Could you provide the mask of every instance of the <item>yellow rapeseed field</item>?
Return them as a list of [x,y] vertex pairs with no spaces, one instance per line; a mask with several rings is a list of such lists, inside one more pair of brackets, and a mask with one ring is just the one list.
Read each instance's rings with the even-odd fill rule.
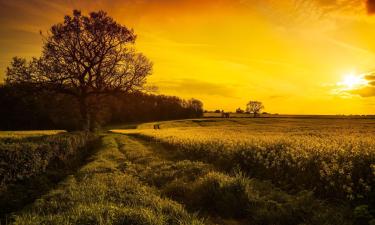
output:
[[139,127],[144,129],[128,130],[117,130],[113,132],[128,133],[133,133],[162,143],[173,148],[178,152],[192,159],[200,160],[212,163],[226,170],[240,169],[252,176],[268,179],[292,189],[310,189],[320,196],[329,197],[346,198],[350,200],[367,198],[373,192],[375,179],[375,134],[371,127],[374,121],[322,120],[299,120],[295,121],[286,119],[275,121],[269,120],[233,119],[231,120],[192,120],[188,123],[179,121],[161,123],[161,129],[150,129],[145,124]]

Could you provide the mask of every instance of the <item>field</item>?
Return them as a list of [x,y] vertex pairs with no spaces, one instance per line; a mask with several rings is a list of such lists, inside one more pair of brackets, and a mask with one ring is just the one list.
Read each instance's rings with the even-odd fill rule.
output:
[[37,130],[33,131],[0,131],[0,138],[17,138],[32,137],[50,135],[52,135],[65,132],[66,131],[60,130]]
[[260,177],[270,179],[280,184],[293,185],[297,188],[315,189],[317,193],[330,197],[345,197],[352,200],[367,197],[374,182],[375,164],[375,153],[374,120],[346,120],[316,119],[312,127],[307,120],[289,119],[273,119],[243,120],[237,119],[235,120],[195,120],[161,124],[161,130],[150,129],[138,130],[134,133],[157,140],[179,150],[193,159],[208,161],[228,170],[237,165],[247,173]]
[[152,124],[142,124],[135,130],[113,130],[113,132],[129,134],[161,143],[169,149],[173,149],[180,157],[212,164],[224,171],[230,172],[235,169],[239,170],[247,176],[270,181],[287,192],[296,192],[304,190],[312,190],[317,198],[328,199],[333,202],[339,200],[362,207],[373,207],[375,164],[375,121],[370,119],[316,118],[311,119],[271,118],[243,119],[210,119],[177,121],[160,123],[160,130],[150,129]]
[[[374,223],[375,119],[315,118],[233,118],[229,119],[213,118],[196,119],[147,123],[135,125],[118,125],[109,132],[104,131],[100,134],[101,144],[93,148],[87,158],[83,158],[61,178],[40,195],[36,196],[30,205],[11,212],[6,215],[7,221],[13,224],[206,224],[242,225],[251,224],[289,225],[352,224],[365,225]],[[159,125],[160,129],[153,129],[155,124]]]

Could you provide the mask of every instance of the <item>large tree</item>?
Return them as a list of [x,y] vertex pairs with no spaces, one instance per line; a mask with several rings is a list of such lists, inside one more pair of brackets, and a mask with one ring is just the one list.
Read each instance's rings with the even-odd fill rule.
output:
[[82,15],[80,11],[74,10],[72,16],[66,15],[63,22],[52,26],[50,30],[46,35],[42,35],[43,39],[43,50],[40,58],[34,58],[29,62],[20,58],[15,58],[8,69],[6,83],[11,84],[28,83],[42,89],[48,88],[53,91],[73,96],[79,104],[82,123],[82,128],[86,130],[92,129],[94,125],[97,106],[95,104],[101,96],[119,93],[127,93],[143,89],[147,76],[151,74],[152,64],[144,55],[135,52],[132,46],[135,42],[136,36],[132,30],[116,22],[103,11],[91,12],[88,16]]
[[264,109],[264,106],[262,102],[258,101],[249,101],[246,108],[246,111],[250,113],[253,113],[253,116],[256,117],[261,111],[262,110]]

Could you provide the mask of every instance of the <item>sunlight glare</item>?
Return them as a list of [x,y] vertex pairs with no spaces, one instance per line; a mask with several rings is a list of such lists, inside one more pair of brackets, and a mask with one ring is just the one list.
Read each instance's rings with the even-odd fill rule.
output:
[[362,77],[354,74],[355,73],[350,73],[352,74],[348,74],[343,77],[342,81],[338,83],[339,85],[344,87],[344,88],[349,90],[366,84],[366,80]]

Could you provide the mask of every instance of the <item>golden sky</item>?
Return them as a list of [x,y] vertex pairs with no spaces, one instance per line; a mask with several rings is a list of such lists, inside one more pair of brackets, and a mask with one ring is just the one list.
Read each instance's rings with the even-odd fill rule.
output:
[[71,14],[73,9],[80,9],[84,13],[95,10],[102,9],[119,22],[135,30],[138,37],[136,47],[154,62],[154,71],[148,82],[159,87],[159,93],[175,95],[185,98],[195,97],[203,101],[206,109],[223,109],[233,111],[238,107],[245,108],[246,102],[253,100],[262,101],[265,105],[265,111],[275,113],[302,114],[375,114],[375,72],[375,29],[375,16],[369,15],[365,0],[195,0],[157,0],[77,1],[17,0],[7,1],[0,1],[0,78],[4,76],[6,67],[13,56],[30,57],[39,55],[41,50],[41,40],[39,30],[46,31],[51,25],[62,21],[65,14]]

